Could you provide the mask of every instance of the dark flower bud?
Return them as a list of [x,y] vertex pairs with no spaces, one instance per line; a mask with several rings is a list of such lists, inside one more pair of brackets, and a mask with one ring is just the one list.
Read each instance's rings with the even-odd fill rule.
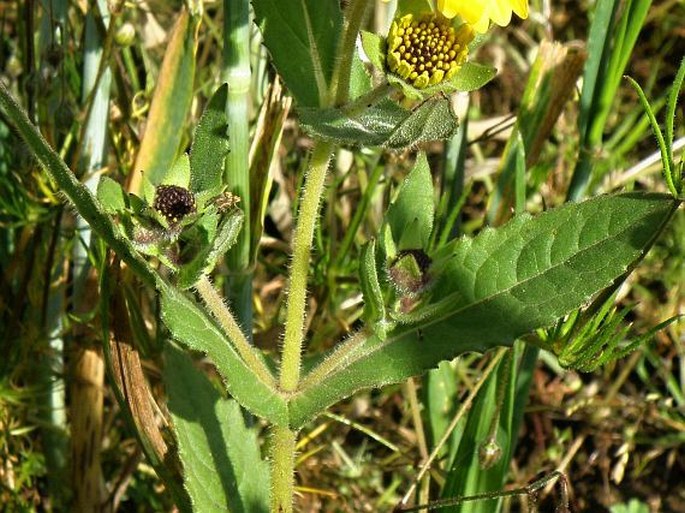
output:
[[156,189],[153,207],[158,213],[165,217],[170,224],[175,224],[182,220],[185,216],[196,211],[196,204],[194,195],[188,190],[182,187],[174,185],[159,185]]
[[390,266],[389,271],[389,275],[394,285],[400,293],[412,295],[417,294],[424,290],[430,279],[428,271],[431,263],[430,257],[421,249],[401,250]]

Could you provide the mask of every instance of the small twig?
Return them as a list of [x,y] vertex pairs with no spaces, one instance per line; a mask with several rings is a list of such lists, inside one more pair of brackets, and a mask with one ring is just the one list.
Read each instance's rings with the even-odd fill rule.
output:
[[[467,496],[457,497],[434,501],[430,503],[409,507],[399,507],[395,508],[394,513],[405,513],[414,512],[422,510],[434,510],[470,502],[499,499],[504,497],[527,496],[530,502],[536,502],[536,494],[550,483],[555,480],[560,484],[560,499],[555,510],[558,513],[570,513],[568,493],[568,483],[565,476],[562,472],[556,470],[526,486],[510,490],[492,492],[488,492]],[[530,507],[527,511],[531,512]]]
[[[421,457],[421,461],[427,461],[428,457],[428,450],[425,433],[420,410],[420,404],[418,398],[416,384],[413,377],[405,382],[404,386],[409,402],[414,426],[416,433],[417,441]],[[428,493],[430,484],[430,474],[426,474],[427,479],[422,480],[423,484],[419,493],[419,502],[427,501],[429,497]]]

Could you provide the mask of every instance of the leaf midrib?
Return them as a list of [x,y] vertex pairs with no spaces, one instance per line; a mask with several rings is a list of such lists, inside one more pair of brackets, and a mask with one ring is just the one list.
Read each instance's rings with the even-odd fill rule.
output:
[[[367,351],[362,350],[361,354],[357,357],[353,357],[325,377],[328,379],[339,374],[354,364],[370,358],[380,351],[407,334],[410,330],[430,327],[461,314],[466,311],[508,294],[514,289],[539,278],[544,275],[560,267],[567,265],[569,261],[612,239],[617,239],[621,235],[633,228],[634,224],[627,224],[621,231],[615,232],[614,236],[606,236],[596,241],[591,243],[564,260],[547,268],[545,271],[532,275],[524,280],[518,282],[507,288],[458,308],[450,313],[437,316],[429,321],[420,323],[414,326],[408,326],[398,335],[389,337],[374,346]],[[290,398],[291,402],[296,397],[306,396],[312,389],[316,389],[316,383],[300,390]]]

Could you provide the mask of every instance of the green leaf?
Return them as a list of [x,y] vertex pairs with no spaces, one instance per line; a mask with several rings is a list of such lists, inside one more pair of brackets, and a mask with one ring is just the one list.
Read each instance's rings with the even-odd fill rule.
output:
[[514,339],[537,328],[551,325],[559,318],[584,304],[595,294],[625,275],[641,259],[668,222],[679,204],[670,195],[632,193],[613,196],[603,196],[581,203],[572,203],[534,217],[522,214],[500,228],[485,230],[473,239],[462,239],[449,244],[434,255],[431,270],[434,284],[416,313],[417,322],[396,328],[384,339],[372,334],[362,342],[356,340],[341,345],[324,362],[322,369],[330,369],[333,361],[339,362],[330,372],[312,369],[310,378],[304,377],[304,387],[290,400],[291,427],[299,427],[328,406],[362,389],[397,382],[435,367],[439,362],[469,351],[483,352],[495,346],[511,344]]
[[155,185],[150,181],[145,174],[141,179],[141,184],[140,189],[142,189],[142,197],[148,205],[152,205],[154,200],[156,189]]
[[365,318],[367,322],[376,323],[383,321],[385,318],[385,309],[384,300],[378,277],[376,261],[375,240],[371,240],[362,247],[360,258],[359,269],[360,283],[364,299]]
[[371,91],[372,87],[371,78],[364,64],[357,53],[354,53],[351,67],[350,88],[349,98],[355,99]]
[[361,31],[361,41],[364,52],[374,67],[380,71],[384,71],[386,67],[386,51],[387,46],[385,38],[373,33],[365,31]]
[[482,87],[495,77],[497,71],[495,68],[471,62],[465,62],[458,72],[450,79],[429,87],[419,89],[405,81],[400,77],[390,73],[387,76],[389,82],[394,85],[401,88],[404,95],[412,99],[418,100],[431,97],[438,94],[447,94],[458,91],[465,92],[476,90]]
[[181,292],[160,279],[157,284],[161,297],[162,318],[175,339],[191,349],[202,352],[208,355],[225,381],[226,387],[233,397],[254,414],[267,419],[277,425],[284,425],[287,419],[285,402],[272,388],[262,381],[246,366],[229,341],[208,315]]
[[455,134],[458,128],[458,119],[451,107],[450,101],[444,95],[426,101],[414,109],[409,116],[402,123],[398,124],[383,146],[390,148],[412,148],[421,143],[449,139]]
[[365,109],[360,113],[351,117],[347,113],[344,108],[320,109],[300,109],[300,123],[303,129],[313,136],[340,144],[346,144],[368,146],[380,146],[397,149],[411,147],[423,142],[447,139],[453,135],[458,127],[458,120],[451,108],[449,100],[444,97],[437,97],[426,101],[411,111],[402,108],[391,100],[386,99]]
[[310,135],[326,140],[344,144],[371,146],[382,146],[397,126],[410,116],[410,112],[402,108],[390,100],[386,99],[362,112],[358,115],[352,118],[347,115],[345,111],[339,108],[324,109],[304,108],[298,109],[301,127]]
[[126,194],[120,184],[106,176],[102,176],[98,184],[97,191],[97,198],[102,205],[105,212],[112,214],[116,214],[125,210],[127,206],[127,199]]
[[184,468],[184,484],[193,502],[194,510],[205,513],[230,511],[234,513],[268,512],[269,508],[269,467],[261,457],[256,430],[247,428],[241,407],[233,400],[222,398],[203,373],[194,366],[191,359],[180,350],[168,344],[165,351],[164,381],[169,397],[168,407],[171,415],[180,458]]
[[188,154],[184,153],[177,158],[173,164],[163,176],[161,179],[160,185],[176,185],[184,188],[188,188],[190,181],[190,160]]
[[335,63],[335,53],[341,36],[342,18],[338,0],[252,0],[257,23],[261,29],[265,44],[270,53],[276,68],[290,91],[300,106],[310,107],[323,106],[327,101],[328,91]]
[[434,215],[434,195],[432,178],[425,153],[419,153],[415,166],[404,180],[399,190],[397,197],[387,210],[386,221],[390,227],[393,239],[398,250],[417,249],[426,249],[432,232]]
[[496,76],[497,70],[493,67],[473,62],[467,62],[462,65],[460,70],[450,79],[441,84],[427,88],[423,91],[428,91],[441,85],[440,91],[447,93],[456,91],[465,92],[473,91],[481,88],[489,82]]
[[224,157],[228,154],[230,145],[227,135],[227,127],[226,108],[228,85],[224,83],[214,94],[205,109],[195,130],[190,157],[190,190],[196,193],[206,192],[211,195],[217,195],[222,189],[223,181]]
[[182,266],[179,272],[178,285],[181,289],[187,289],[193,286],[202,274],[209,274],[214,268],[219,260],[225,255],[228,250],[236,241],[243,223],[244,214],[236,208],[231,214],[222,219],[215,237],[211,243],[206,245],[202,249],[189,264]]
[[[437,368],[428,372],[423,382],[425,413],[430,437],[431,447],[435,447],[446,431],[456,412],[459,402],[459,392],[458,387],[459,375],[452,366],[451,362],[440,362]],[[456,447],[463,431],[463,421],[452,432],[447,442],[440,450],[439,454],[441,458],[447,456],[450,452],[451,447]]]

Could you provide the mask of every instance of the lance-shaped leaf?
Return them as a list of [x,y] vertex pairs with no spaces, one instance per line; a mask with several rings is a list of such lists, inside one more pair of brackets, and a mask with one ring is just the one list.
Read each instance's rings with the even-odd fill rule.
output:
[[229,151],[229,141],[227,135],[227,120],[225,110],[226,106],[228,85],[225,84],[218,89],[209,102],[195,130],[190,157],[190,190],[196,193],[206,193],[206,195],[216,195],[221,191],[224,165],[224,158]]
[[458,119],[452,110],[448,99],[444,97],[436,97],[424,102],[413,110],[405,110],[389,99],[385,99],[365,109],[360,113],[350,116],[344,108],[318,109],[308,108],[300,109],[300,124],[310,135],[339,144],[345,144],[367,146],[381,146],[389,148],[405,148],[415,146],[419,143],[447,139],[455,133],[458,127]]
[[417,321],[397,327],[383,339],[374,334],[362,341],[357,337],[342,345],[320,365],[322,370],[313,369],[309,378],[305,377],[303,388],[290,400],[290,426],[299,427],[327,407],[362,388],[377,387],[402,380],[435,367],[438,363],[468,351],[484,351],[495,346],[511,344],[514,339],[537,328],[551,325],[557,319],[586,303],[594,294],[621,278],[639,262],[670,219],[679,204],[669,195],[630,193],[613,196],[603,196],[579,204],[573,203],[534,217],[522,214],[500,228],[485,230],[475,238],[458,240],[446,246],[433,256],[431,272],[434,281],[425,305],[412,313]]
[[376,240],[371,240],[362,247],[360,257],[359,270],[360,284],[362,291],[365,305],[364,310],[366,320],[371,322],[378,323],[383,321],[386,316],[384,300],[377,272],[376,251],[375,252]]
[[194,367],[191,360],[186,354],[172,346],[165,348],[166,363],[164,371],[164,379],[169,395],[169,410],[171,414],[179,452],[184,468],[184,484],[193,502],[195,510],[205,513],[230,511],[234,513],[267,512],[269,500],[269,471],[267,463],[262,460],[256,430],[247,428],[242,411],[236,402],[222,397],[201,371]]
[[420,153],[414,167],[404,180],[401,186],[396,199],[387,210],[386,221],[390,227],[393,239],[398,250],[417,249],[427,249],[428,242],[432,231],[435,208],[433,194],[434,194],[432,178],[425,153]]
[[178,279],[178,286],[183,289],[191,288],[197,281],[202,274],[208,274],[213,270],[217,263],[226,253],[235,242],[242,226],[244,216],[241,210],[236,209],[222,220],[219,225],[215,236],[211,242],[205,245],[199,253],[195,256],[191,262],[181,267]]
[[126,194],[120,184],[107,176],[102,176],[97,187],[97,198],[102,205],[104,211],[110,214],[116,214],[124,211],[128,205]]
[[286,423],[286,406],[284,401],[268,383],[264,383],[242,360],[229,341],[208,315],[181,292],[159,278],[157,285],[161,298],[162,318],[175,339],[192,349],[206,353],[224,379],[228,391],[242,405],[256,415],[267,419],[277,425]]
[[265,44],[270,53],[276,68],[282,77],[286,85],[300,106],[316,107],[325,104],[335,63],[335,54],[341,34],[342,18],[338,0],[252,0],[257,23],[261,29]]

